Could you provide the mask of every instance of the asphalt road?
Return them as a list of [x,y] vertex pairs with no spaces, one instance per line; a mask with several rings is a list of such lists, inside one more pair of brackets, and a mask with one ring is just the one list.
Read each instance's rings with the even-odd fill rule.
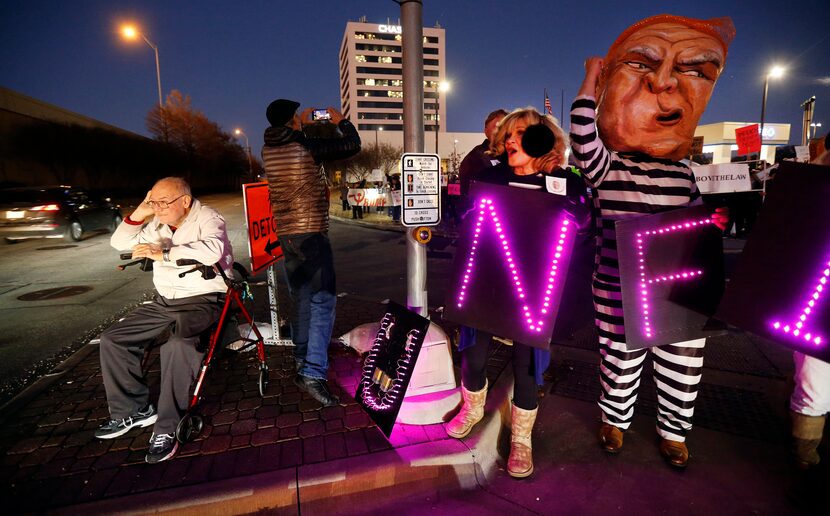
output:
[[[40,239],[0,245],[0,404],[49,371],[64,358],[86,343],[131,308],[152,295],[152,275],[133,268],[118,272],[118,252],[110,246],[108,233],[88,234],[82,241],[69,243],[62,240]],[[406,304],[406,254],[404,233],[353,225],[333,220],[330,235],[334,251],[338,292],[374,300],[389,299]],[[237,261],[249,266],[242,200],[240,194],[223,194],[201,197],[202,201],[219,210],[226,218]],[[428,252],[428,300],[431,307],[442,306],[448,281],[452,247],[447,239],[435,238]],[[122,208],[125,216],[132,211],[130,206]]]

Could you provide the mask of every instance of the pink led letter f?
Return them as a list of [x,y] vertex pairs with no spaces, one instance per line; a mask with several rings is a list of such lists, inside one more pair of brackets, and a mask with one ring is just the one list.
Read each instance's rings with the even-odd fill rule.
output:
[[655,333],[651,309],[651,288],[659,284],[676,281],[681,281],[701,276],[704,271],[699,269],[672,271],[663,274],[651,275],[646,275],[646,263],[645,252],[647,240],[651,241],[655,237],[698,228],[712,223],[711,219],[701,219],[668,225],[657,229],[636,233],[637,263],[639,275],[639,291],[638,296],[642,321],[641,327],[643,336],[648,339],[652,338]]

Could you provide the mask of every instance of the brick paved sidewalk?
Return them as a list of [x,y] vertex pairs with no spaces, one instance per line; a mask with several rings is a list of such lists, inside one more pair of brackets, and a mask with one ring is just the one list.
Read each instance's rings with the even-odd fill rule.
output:
[[[293,384],[293,359],[290,347],[267,346],[270,379],[265,396],[260,398],[257,387],[258,363],[254,352],[230,353],[218,357],[209,370],[199,412],[205,416],[205,428],[196,440],[182,445],[176,458],[152,466],[143,462],[152,428],[134,430],[120,439],[98,440],[93,437],[94,430],[109,416],[101,378],[97,344],[89,344],[80,353],[81,359],[48,388],[34,395],[23,407],[0,414],[0,497],[11,501],[14,512],[39,511],[92,501],[293,468],[448,439],[441,424],[423,426],[399,425],[388,441],[353,398],[363,363],[355,351],[333,343],[330,350],[330,384],[341,399],[340,406],[325,408]],[[334,336],[340,335],[361,324],[380,320],[385,305],[347,296],[339,298]],[[150,360],[148,376],[153,400],[157,396],[159,363],[157,350]],[[491,362],[490,375],[498,375],[507,360],[505,353],[496,352]],[[264,305],[264,287],[258,287],[257,304]],[[266,320],[261,305],[256,311],[261,320]]]

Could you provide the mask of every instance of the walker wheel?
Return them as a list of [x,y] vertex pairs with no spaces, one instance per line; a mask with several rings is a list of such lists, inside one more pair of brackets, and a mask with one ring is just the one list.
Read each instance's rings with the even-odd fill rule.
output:
[[258,383],[259,393],[261,397],[264,397],[268,382],[268,366],[264,363],[260,365],[260,369]]
[[197,414],[186,414],[179,423],[176,430],[176,437],[179,442],[183,444],[194,440],[201,432],[203,428],[203,420],[201,416]]

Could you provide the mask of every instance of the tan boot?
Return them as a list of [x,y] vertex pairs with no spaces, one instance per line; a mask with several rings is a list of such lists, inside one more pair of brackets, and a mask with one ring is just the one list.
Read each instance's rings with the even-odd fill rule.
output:
[[825,416],[809,416],[799,413],[791,411],[793,443],[792,449],[797,468],[808,469],[818,464],[820,460],[817,449],[822,439],[825,420]]
[[446,431],[449,436],[459,439],[467,436],[475,425],[483,418],[488,386],[487,379],[485,385],[481,390],[473,392],[466,389],[462,384],[461,389],[463,401],[463,405],[458,413],[446,426]]
[[532,449],[531,436],[537,413],[538,408],[531,410],[524,410],[512,404],[511,441],[511,447],[509,457],[507,463],[507,470],[509,475],[515,478],[525,478],[532,474],[534,469],[532,458]]

